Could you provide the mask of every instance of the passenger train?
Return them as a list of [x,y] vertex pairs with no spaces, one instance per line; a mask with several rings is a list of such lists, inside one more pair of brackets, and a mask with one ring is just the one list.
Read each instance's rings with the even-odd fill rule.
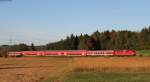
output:
[[88,50],[52,50],[48,51],[26,51],[12,52],[8,52],[8,56],[12,57],[23,56],[135,56],[136,54],[137,53],[133,50],[98,50],[94,51]]

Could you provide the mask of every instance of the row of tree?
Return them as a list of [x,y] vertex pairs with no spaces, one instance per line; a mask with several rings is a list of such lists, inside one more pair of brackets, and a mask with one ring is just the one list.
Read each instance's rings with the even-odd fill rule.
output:
[[71,34],[70,36],[66,37],[66,39],[58,41],[59,42],[49,43],[48,44],[41,46],[34,46],[33,42],[31,45],[27,45],[23,43],[15,45],[10,45],[12,46],[6,45],[0,46],[0,56],[1,56],[9,51],[24,51],[45,50],[109,50],[127,49],[139,50],[150,49],[150,27],[146,27],[148,28],[143,28],[140,32],[136,32],[125,30],[119,31],[111,30],[113,31],[108,31],[108,30],[103,32],[99,32],[98,30],[94,32],[94,33],[90,35],[86,34],[82,34],[78,36]]
[[59,41],[54,43],[50,43],[46,45],[46,49],[49,50],[84,50],[106,50],[115,49],[113,50],[122,49],[130,49],[137,50],[150,49],[150,27],[146,28],[144,28],[139,32],[127,31],[129,30],[115,31],[116,30],[108,31],[109,30],[102,32],[97,31],[90,35],[86,34],[83,35],[82,33],[80,36],[76,36],[72,34],[69,36],[64,40]]
[[36,49],[36,48],[32,42],[31,46],[29,46],[23,43],[21,43],[19,44],[9,46],[11,45],[4,45],[0,46],[0,57],[6,57],[7,56],[7,52],[14,51],[35,51]]

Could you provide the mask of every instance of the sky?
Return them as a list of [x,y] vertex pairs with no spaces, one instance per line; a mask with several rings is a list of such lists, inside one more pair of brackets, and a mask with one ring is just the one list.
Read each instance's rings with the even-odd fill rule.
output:
[[18,43],[22,43],[31,44],[32,42],[36,45],[43,45],[48,43],[51,42],[59,41],[61,39],[65,39],[65,37],[71,34],[80,35],[81,33],[86,34],[84,33],[90,34],[95,31],[97,30],[102,31],[115,29],[113,30],[123,30],[140,31],[143,27],[148,26],[150,25],[150,0],[10,0],[12,1],[6,0],[0,0],[0,45],[5,44],[9,44],[9,45]]

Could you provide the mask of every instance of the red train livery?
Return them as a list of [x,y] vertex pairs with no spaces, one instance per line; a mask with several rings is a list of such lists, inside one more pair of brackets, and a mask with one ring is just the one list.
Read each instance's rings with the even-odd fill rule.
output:
[[12,57],[21,56],[132,56],[136,55],[136,52],[133,50],[99,50],[95,51],[83,50],[52,50],[50,51],[27,51],[13,52],[8,52],[8,56],[14,56]]

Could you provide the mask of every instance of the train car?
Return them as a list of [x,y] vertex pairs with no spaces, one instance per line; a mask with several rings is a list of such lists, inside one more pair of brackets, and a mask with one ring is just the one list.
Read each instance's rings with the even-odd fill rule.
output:
[[62,56],[62,51],[60,51],[54,50],[56,51],[22,51],[22,54],[25,56]]
[[24,55],[22,56],[36,56],[38,52],[36,51],[22,51],[20,52]]
[[45,54],[47,56],[86,56],[86,51],[84,50],[57,50],[59,51],[55,50],[57,51],[45,51],[44,55]]
[[45,56],[45,51],[21,51],[21,53],[25,56]]
[[84,50],[66,50],[68,51],[64,51],[66,56],[86,56],[87,53],[86,52],[88,51]]
[[114,52],[114,56],[135,56],[136,54],[137,53],[133,50],[115,50]]
[[98,50],[96,51],[87,51],[87,55],[90,56],[113,56],[114,54],[114,50]]
[[57,50],[54,50],[50,51],[44,51],[44,55],[47,56],[63,56],[64,52],[64,51]]
[[6,54],[10,57],[17,57],[22,56],[24,55],[20,52],[9,52]]

